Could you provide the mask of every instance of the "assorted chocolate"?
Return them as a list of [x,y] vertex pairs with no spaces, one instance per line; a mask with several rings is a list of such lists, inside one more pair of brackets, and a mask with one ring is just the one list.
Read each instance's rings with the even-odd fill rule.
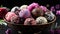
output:
[[[40,5],[37,3],[33,3],[29,5],[23,5],[20,7],[16,6],[12,8],[10,12],[8,11],[4,8],[0,8],[0,18],[3,18],[4,16],[4,20],[8,22],[14,24],[12,23],[16,24],[20,24],[29,25],[34,25],[43,24],[47,24],[49,22],[53,21],[53,20],[55,16],[52,11],[48,10],[45,6]],[[59,13],[58,11],[57,14]],[[52,6],[52,8],[53,8],[53,7]]]

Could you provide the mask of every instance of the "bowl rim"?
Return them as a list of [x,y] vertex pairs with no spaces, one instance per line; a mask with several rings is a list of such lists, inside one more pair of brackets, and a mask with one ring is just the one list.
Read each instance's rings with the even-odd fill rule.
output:
[[[53,21],[50,22],[46,24],[37,24],[40,25],[48,25],[54,23],[56,20],[56,15],[53,20]],[[6,20],[6,18],[4,18],[4,22],[8,23],[6,24],[17,25],[24,25],[22,24],[17,24],[11,23]]]

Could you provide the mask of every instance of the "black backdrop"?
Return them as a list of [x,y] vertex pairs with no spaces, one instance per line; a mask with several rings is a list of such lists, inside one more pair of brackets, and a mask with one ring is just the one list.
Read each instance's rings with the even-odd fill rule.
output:
[[40,4],[41,5],[47,6],[45,5],[47,4],[51,5],[49,6],[55,5],[60,3],[60,0],[0,0],[0,5],[7,6],[5,7],[12,8],[14,6],[20,6],[24,4],[27,4],[28,5],[32,3],[32,2],[36,2]]
[[[46,6],[46,4],[50,4],[50,6],[55,5],[60,3],[60,0],[51,0],[53,1],[49,0],[24,0],[26,1],[22,0],[0,0],[0,5],[7,6],[5,7],[12,8],[14,6],[20,6],[24,4],[27,4],[28,5],[32,3],[33,2],[37,2],[42,5]],[[0,30],[0,34],[5,34],[5,32],[7,28],[7,26],[6,28],[4,24],[4,28],[6,29]],[[60,25],[60,17],[56,19],[58,20],[57,21],[58,25]],[[16,34],[16,33],[13,29],[14,34]],[[45,31],[45,33],[49,33],[47,32]],[[43,33],[44,33],[44,32],[43,31]]]

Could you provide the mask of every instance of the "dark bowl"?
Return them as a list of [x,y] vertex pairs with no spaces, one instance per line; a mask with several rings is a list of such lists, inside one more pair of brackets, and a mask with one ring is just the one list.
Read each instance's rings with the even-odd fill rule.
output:
[[54,19],[54,20],[46,24],[42,24],[36,25],[29,25],[17,24],[13,24],[6,21],[5,21],[8,25],[10,27],[16,30],[18,30],[24,32],[38,32],[46,29],[50,27],[51,27],[51,25],[55,23],[56,19],[56,15]]

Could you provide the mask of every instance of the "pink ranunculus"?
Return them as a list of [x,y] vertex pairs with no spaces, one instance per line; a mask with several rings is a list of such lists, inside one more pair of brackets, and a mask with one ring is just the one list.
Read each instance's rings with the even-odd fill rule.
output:
[[19,17],[26,18],[31,17],[31,14],[29,10],[27,9],[23,9],[25,10],[21,10],[19,13]]
[[31,4],[27,7],[31,12],[35,7],[39,7],[39,4],[37,3],[33,3]]

